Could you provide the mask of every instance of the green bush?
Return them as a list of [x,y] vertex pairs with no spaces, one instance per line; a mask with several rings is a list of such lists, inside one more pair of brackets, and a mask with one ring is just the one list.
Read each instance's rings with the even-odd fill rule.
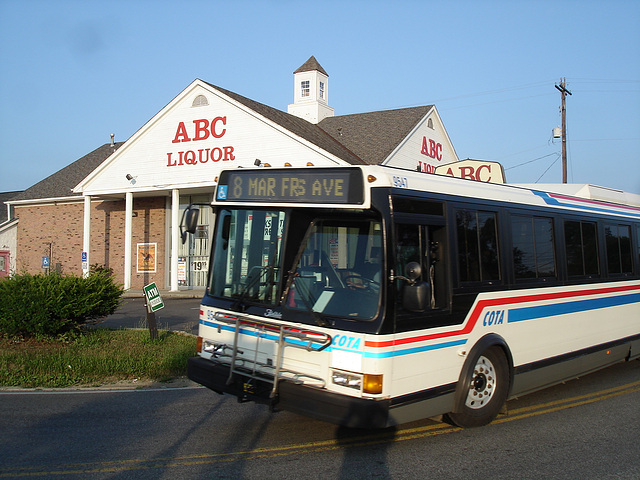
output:
[[87,320],[112,314],[116,310],[123,292],[121,286],[115,284],[108,269],[93,267],[88,277],[84,278],[61,274],[37,275],[26,274],[16,275],[0,282],[0,333],[10,336],[53,336],[76,329]]

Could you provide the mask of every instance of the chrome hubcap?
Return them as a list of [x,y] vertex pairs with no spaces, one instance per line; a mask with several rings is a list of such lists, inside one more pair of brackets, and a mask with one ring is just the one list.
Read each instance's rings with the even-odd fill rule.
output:
[[495,392],[496,384],[495,369],[493,364],[486,357],[481,356],[476,363],[467,398],[465,404],[468,408],[477,409],[484,407],[491,399]]

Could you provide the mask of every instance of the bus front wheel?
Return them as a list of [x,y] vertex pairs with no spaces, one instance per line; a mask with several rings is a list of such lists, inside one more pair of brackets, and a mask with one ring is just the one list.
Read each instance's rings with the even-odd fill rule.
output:
[[472,370],[462,379],[459,385],[461,389],[458,408],[453,412],[446,414],[446,420],[455,425],[465,428],[487,425],[497,416],[505,402],[509,391],[509,369],[506,357],[500,347],[491,347],[476,357]]

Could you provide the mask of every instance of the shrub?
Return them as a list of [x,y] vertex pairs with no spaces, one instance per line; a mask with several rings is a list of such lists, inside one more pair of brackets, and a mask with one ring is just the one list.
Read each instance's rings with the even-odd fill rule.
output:
[[25,274],[17,275],[0,282],[0,333],[10,336],[52,336],[76,329],[87,320],[112,314],[119,305],[119,300],[123,292],[121,286],[115,284],[108,269],[100,268],[92,268],[89,276],[85,278],[59,274],[37,275]]

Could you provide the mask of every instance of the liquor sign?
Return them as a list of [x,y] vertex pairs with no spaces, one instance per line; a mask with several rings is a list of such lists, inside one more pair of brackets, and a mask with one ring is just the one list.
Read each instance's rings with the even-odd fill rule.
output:
[[469,159],[440,166],[435,169],[435,173],[439,175],[443,175],[460,178],[489,183],[505,183],[505,177],[503,168],[501,164],[497,162],[473,160]]

